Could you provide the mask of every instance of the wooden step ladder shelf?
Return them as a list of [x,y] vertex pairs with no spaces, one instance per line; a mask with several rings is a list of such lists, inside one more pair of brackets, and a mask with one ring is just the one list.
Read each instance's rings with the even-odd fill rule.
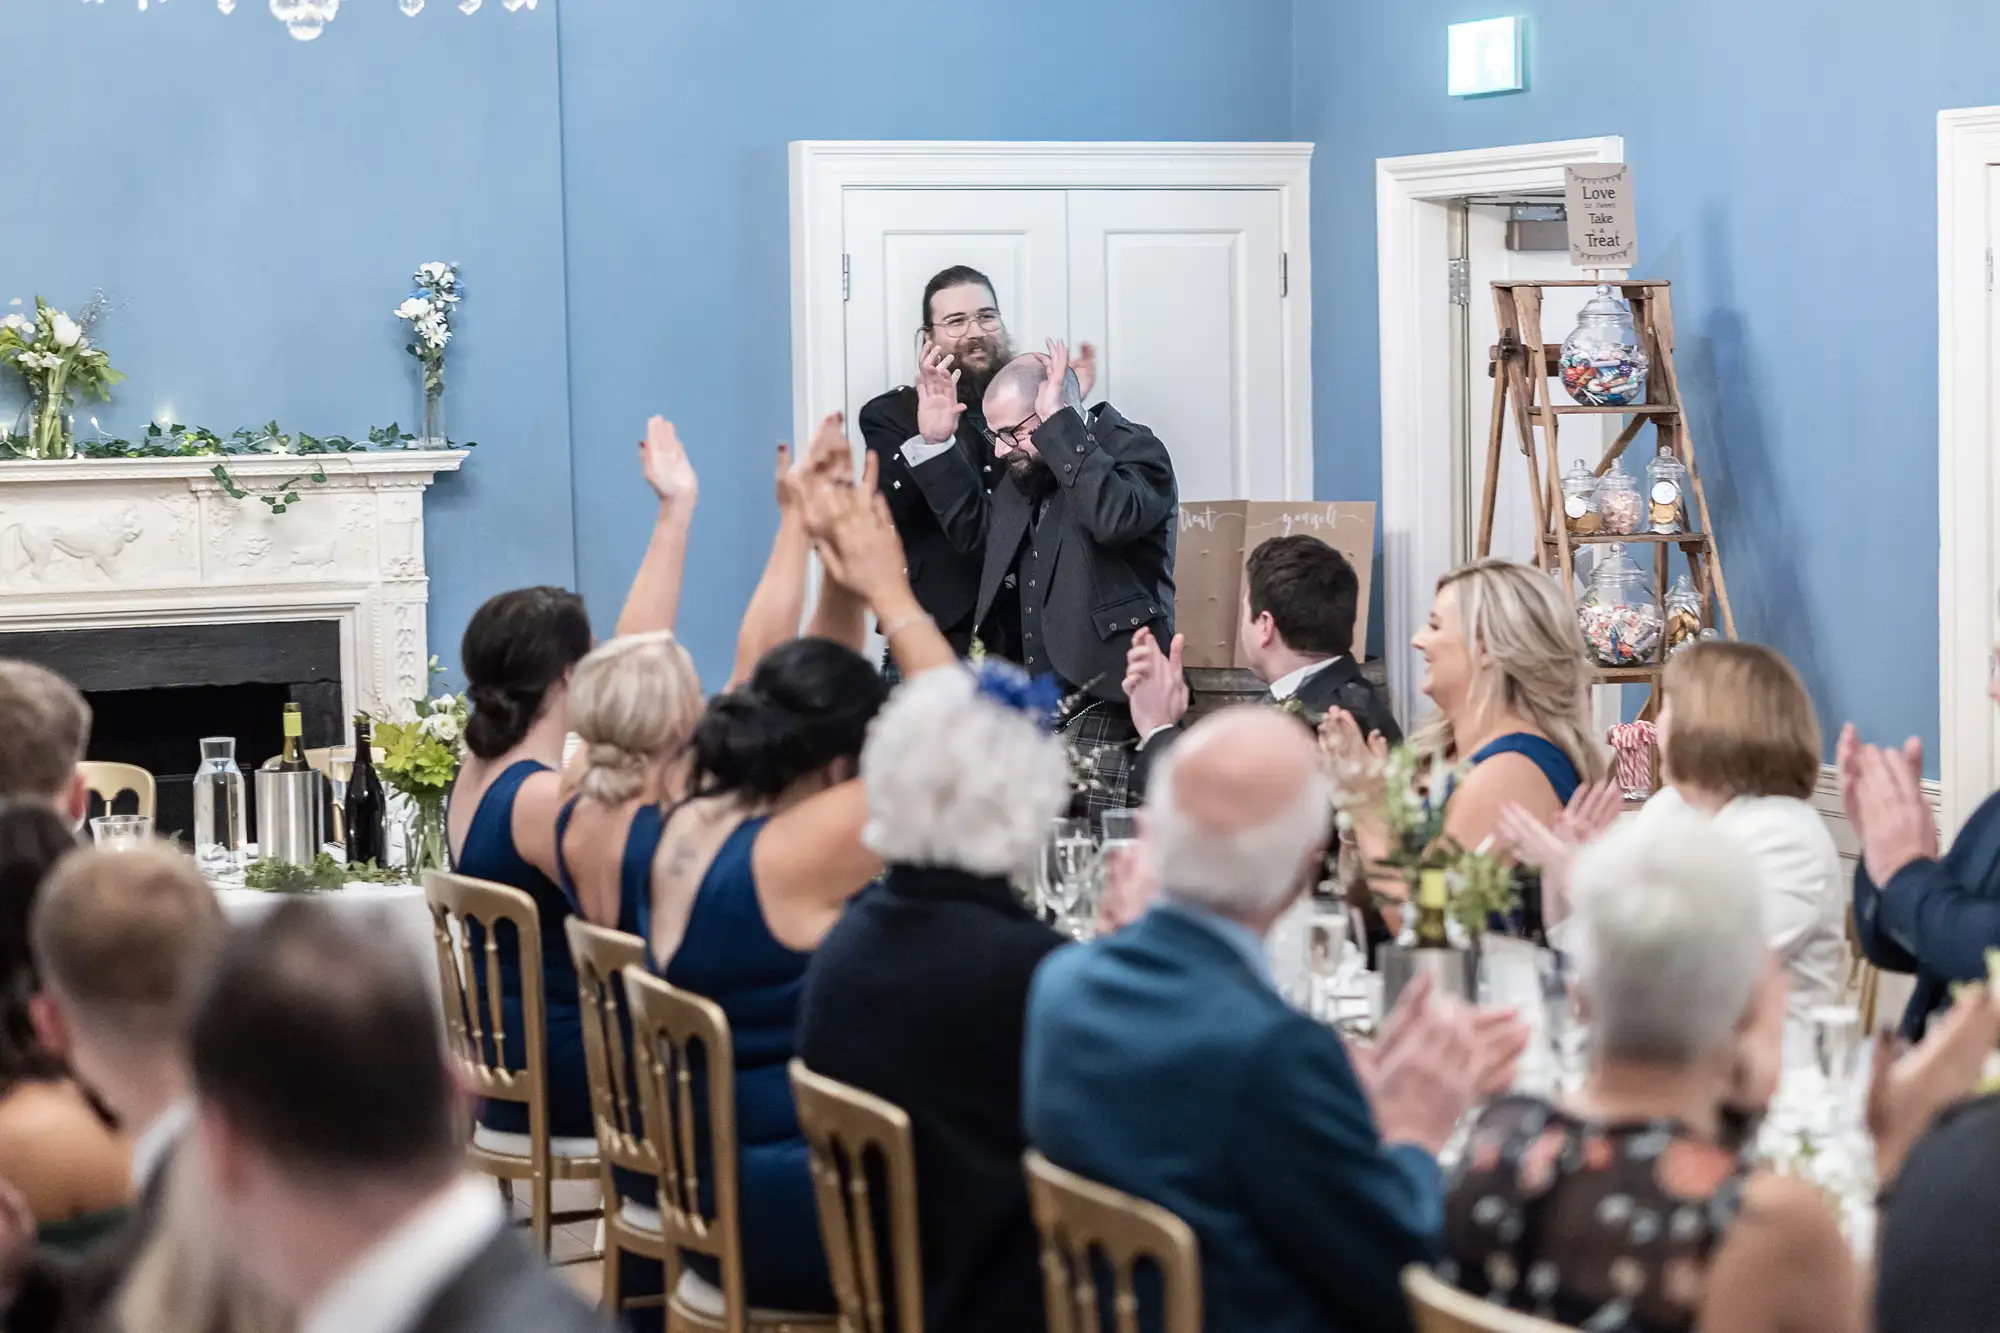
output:
[[[1655,595],[1664,603],[1669,581],[1669,552],[1680,548],[1702,603],[1703,623],[1734,639],[1737,634],[1693,442],[1684,414],[1673,357],[1675,343],[1669,281],[1629,280],[1496,281],[1492,285],[1501,339],[1491,352],[1490,374],[1496,379],[1476,554],[1489,556],[1507,424],[1511,421],[1527,473],[1541,567],[1560,576],[1566,596],[1577,597],[1575,558],[1578,548],[1619,543],[1635,548],[1653,546]],[[1622,416],[1630,419],[1593,470],[1601,477],[1649,425],[1688,472],[1683,508],[1690,532],[1572,535],[1563,516],[1559,422],[1564,416]],[[1634,324],[1649,361],[1646,403],[1619,407],[1597,407],[1557,401],[1560,344],[1546,343],[1542,326],[1543,293],[1551,288],[1588,288],[1609,285],[1631,304]],[[1593,667],[1593,681],[1608,684],[1647,683],[1652,687],[1641,717],[1653,717],[1658,711],[1666,648],[1663,638],[1659,661],[1626,667]]]

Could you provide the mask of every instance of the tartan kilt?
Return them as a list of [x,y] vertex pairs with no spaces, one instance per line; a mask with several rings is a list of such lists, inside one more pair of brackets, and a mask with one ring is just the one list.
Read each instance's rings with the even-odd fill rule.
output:
[[1102,833],[1098,818],[1106,811],[1131,807],[1129,788],[1131,764],[1138,737],[1125,704],[1099,700],[1072,716],[1059,730],[1072,754],[1072,776],[1088,781],[1087,789],[1074,792],[1070,816],[1091,819],[1094,832]]

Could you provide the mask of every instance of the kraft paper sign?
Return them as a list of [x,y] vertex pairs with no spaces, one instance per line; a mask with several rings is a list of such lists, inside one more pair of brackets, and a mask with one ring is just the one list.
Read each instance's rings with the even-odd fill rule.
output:
[[1361,586],[1353,650],[1357,661],[1365,658],[1376,506],[1373,502],[1300,502],[1231,500],[1210,502],[1181,502],[1175,570],[1176,590],[1175,629],[1185,636],[1184,666],[1200,668],[1249,667],[1238,638],[1248,555],[1269,538],[1297,533],[1310,534],[1341,552],[1355,568]]
[[1598,163],[1566,166],[1566,214],[1572,264],[1593,269],[1631,268],[1636,265],[1636,224],[1630,164]]

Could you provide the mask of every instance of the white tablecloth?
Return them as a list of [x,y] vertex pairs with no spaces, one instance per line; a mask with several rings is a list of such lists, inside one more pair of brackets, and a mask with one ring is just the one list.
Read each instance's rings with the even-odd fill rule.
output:
[[[311,900],[378,930],[396,947],[405,949],[421,968],[430,989],[436,991],[437,964],[430,916],[422,888],[415,885],[354,882],[337,891],[305,895]],[[234,923],[253,921],[293,896],[212,882],[225,915]]]

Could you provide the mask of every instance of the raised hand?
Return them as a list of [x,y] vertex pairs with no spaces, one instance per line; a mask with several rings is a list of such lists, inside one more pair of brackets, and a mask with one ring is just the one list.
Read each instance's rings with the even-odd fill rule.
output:
[[1150,629],[1142,627],[1134,633],[1128,655],[1127,671],[1123,682],[1133,723],[1142,740],[1160,728],[1176,723],[1188,712],[1190,694],[1182,664],[1184,635],[1175,634],[1168,652],[1163,653]]
[[960,372],[952,367],[952,357],[927,340],[920,356],[915,388],[918,396],[918,429],[921,436],[930,444],[942,444],[955,438],[959,419],[966,409],[958,397],[957,388]]
[[848,488],[829,488],[825,497],[827,538],[819,549],[828,574],[851,591],[878,607],[896,593],[909,591],[904,552],[885,500],[877,492]]
[[1096,375],[1096,350],[1093,344],[1087,342],[1079,343],[1076,356],[1071,367],[1078,377],[1080,397],[1087,399],[1094,388]]
[[1921,1043],[1896,1057],[1892,1032],[1878,1033],[1867,1110],[1868,1127],[1875,1141],[1878,1181],[1883,1190],[1892,1185],[1909,1150],[1944,1108],[1973,1094],[1986,1061],[2000,1039],[2000,1007],[1984,983],[1966,986],[1949,1013],[1931,1022]]
[[844,430],[844,413],[836,411],[823,418],[816,430],[801,464],[816,482],[849,484],[853,481],[853,448]]
[[1866,812],[1861,808],[1860,796],[1861,768],[1860,760],[1863,747],[1854,724],[1850,722],[1843,726],[1837,742],[1836,761],[1845,815],[1857,838],[1866,843],[1866,830],[1863,821]]
[[646,437],[639,444],[643,474],[663,504],[680,500],[693,501],[698,493],[698,479],[672,423],[657,415],[649,419]]
[[1556,821],[1555,832],[1575,844],[1587,844],[1608,832],[1623,810],[1623,794],[1619,786],[1608,780],[1577,789]]
[[1062,340],[1052,339],[1047,342],[1049,366],[1049,376],[1038,391],[1034,413],[1043,423],[1053,419],[1064,406],[1063,393],[1070,362],[1067,346]]
[[1876,886],[1885,888],[1897,872],[1914,862],[1938,857],[1939,838],[1934,815],[1921,790],[1919,778],[1912,771],[1905,752],[1891,752],[1864,745],[1858,757],[1857,802],[1862,821],[1864,865]]

